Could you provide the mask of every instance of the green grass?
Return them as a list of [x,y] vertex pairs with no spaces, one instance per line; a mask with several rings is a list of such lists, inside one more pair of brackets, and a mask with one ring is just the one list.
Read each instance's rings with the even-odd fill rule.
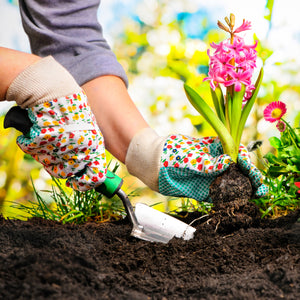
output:
[[125,213],[122,203],[117,196],[109,200],[94,190],[90,190],[85,192],[76,191],[64,188],[64,183],[58,179],[52,178],[54,184],[51,191],[43,191],[43,193],[49,194],[51,201],[45,199],[46,197],[37,191],[33,184],[36,201],[31,201],[27,204],[18,204],[16,207],[23,213],[31,216],[29,217],[39,217],[50,220],[66,223],[71,223],[82,224],[89,221],[98,222],[102,222],[120,219],[124,217]]
[[176,201],[176,208],[170,210],[170,214],[174,215],[178,215],[178,213],[185,212],[200,212],[203,214],[208,214],[212,208],[214,204],[207,202],[200,202],[193,199],[185,198],[180,198],[180,203],[178,203],[178,198],[170,198],[168,202],[170,208],[175,206],[171,204],[173,203],[171,202]]
[[[25,204],[16,204],[13,206],[21,212],[20,216],[25,215],[32,217],[38,217],[59,222],[81,224],[88,222],[102,222],[122,219],[126,214],[121,200],[116,196],[110,199],[107,198],[94,190],[83,192],[75,191],[65,187],[64,181],[52,177],[53,183],[51,190],[38,192],[33,185],[36,201],[30,201]],[[257,205],[262,213],[262,217],[271,218],[279,217],[285,215],[289,212],[300,208],[300,199],[297,193],[297,187],[291,183],[287,184],[286,177],[271,178],[266,177],[265,182],[269,187],[269,196],[251,200]],[[193,199],[181,198],[169,198],[168,205],[170,215],[177,216],[184,212],[200,212],[204,215],[209,213],[213,207],[213,203],[203,202],[199,202]],[[136,191],[134,191],[128,196],[132,197],[136,196]]]
[[300,209],[300,198],[298,193],[297,195],[297,188],[294,184],[294,177],[292,176],[288,177],[282,175],[276,178],[266,177],[264,182],[269,188],[269,192],[268,196],[256,199],[250,200],[253,202],[259,207],[262,213],[262,217],[276,218],[285,215],[294,210]]

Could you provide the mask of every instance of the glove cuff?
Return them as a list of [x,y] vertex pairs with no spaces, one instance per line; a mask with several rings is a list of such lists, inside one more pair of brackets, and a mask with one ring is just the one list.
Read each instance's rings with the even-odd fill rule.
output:
[[20,107],[25,108],[31,107],[61,97],[80,92],[81,89],[69,72],[52,57],[48,56],[29,66],[16,77],[7,90],[6,100],[11,101],[15,101]]
[[154,191],[158,191],[158,180],[160,165],[161,156],[163,148],[165,141],[165,139],[159,136],[155,131],[150,128],[145,128],[139,132],[135,135],[130,143],[125,160],[125,164],[129,173],[134,176],[138,178]]

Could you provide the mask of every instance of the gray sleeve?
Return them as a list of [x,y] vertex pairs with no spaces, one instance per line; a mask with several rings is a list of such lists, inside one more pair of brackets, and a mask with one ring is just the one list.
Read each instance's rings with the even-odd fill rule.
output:
[[19,5],[24,29],[29,38],[32,53],[43,57],[51,55],[71,73],[80,86],[81,85],[99,76],[108,75],[114,75],[120,77],[128,86],[128,80],[124,70],[117,60],[115,55],[110,48],[103,36],[102,28],[98,21],[97,12],[100,4],[100,0],[19,0]]

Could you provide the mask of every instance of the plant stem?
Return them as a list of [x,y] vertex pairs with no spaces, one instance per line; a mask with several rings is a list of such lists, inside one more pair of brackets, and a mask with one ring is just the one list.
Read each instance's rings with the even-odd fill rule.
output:
[[296,148],[299,153],[300,151],[300,150],[297,143],[296,144],[297,136],[295,132],[291,126],[290,127],[289,123],[282,118],[280,119],[287,125],[288,129],[288,134],[289,134],[292,141],[292,142]]

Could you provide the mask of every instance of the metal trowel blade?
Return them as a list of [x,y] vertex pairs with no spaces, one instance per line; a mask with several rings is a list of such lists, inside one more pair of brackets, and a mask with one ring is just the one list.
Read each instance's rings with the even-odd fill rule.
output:
[[134,226],[131,235],[144,240],[155,242],[167,243],[174,237],[178,238],[182,238],[185,240],[191,240],[194,236],[195,228],[171,216],[154,209],[145,204],[141,203],[137,203],[135,207],[135,214],[140,227],[136,228]]

